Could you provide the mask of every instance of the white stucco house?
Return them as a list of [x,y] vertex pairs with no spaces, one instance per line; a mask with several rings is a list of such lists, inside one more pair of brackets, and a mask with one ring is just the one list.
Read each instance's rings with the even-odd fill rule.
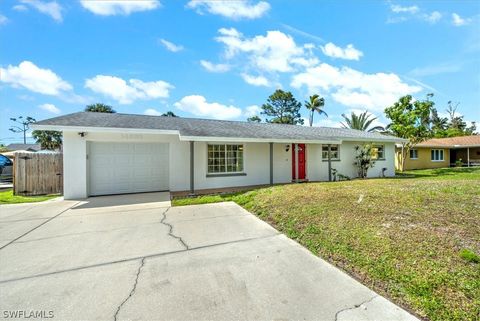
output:
[[330,181],[332,169],[343,175],[356,177],[357,170],[354,164],[355,146],[367,143],[375,144],[377,163],[368,173],[370,177],[395,176],[395,143],[402,140],[391,136],[348,129],[244,122],[140,115],[79,112],[37,122],[32,127],[39,130],[55,130],[63,132],[64,174],[64,199],[81,199],[89,196],[156,191],[188,191],[192,194],[199,190],[233,187],[263,185],[301,181]]

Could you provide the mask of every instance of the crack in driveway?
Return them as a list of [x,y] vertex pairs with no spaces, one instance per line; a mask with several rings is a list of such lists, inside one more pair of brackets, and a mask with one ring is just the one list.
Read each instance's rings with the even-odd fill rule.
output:
[[[44,273],[27,276],[20,277],[9,279],[0,280],[0,285],[2,284],[30,279],[65,273],[104,266],[129,262],[135,261],[144,258],[153,258],[171,255],[181,253],[187,251],[186,249],[182,249],[173,251],[156,253],[144,256],[139,256],[130,258],[126,258],[113,261],[106,262],[93,264],[89,265],[76,267]],[[246,242],[263,239],[276,237],[283,234],[278,233],[277,234],[236,240],[212,244],[210,244],[194,247],[189,248],[188,251],[196,251],[208,248],[212,248],[222,246],[229,244],[241,243]]]
[[166,226],[170,228],[169,229],[168,235],[178,240],[186,250],[188,250],[190,249],[188,245],[186,243],[181,237],[174,234],[173,233],[173,225],[164,221],[167,219],[166,215],[170,208],[169,206],[162,214],[163,217],[162,220],[159,222]]
[[352,307],[345,308],[336,312],[334,321],[337,321],[338,319],[339,314],[346,311],[356,309],[363,305],[368,303],[372,301],[374,299],[380,296],[378,295],[374,295],[374,296],[358,304],[356,304]]
[[114,315],[114,321],[116,321],[119,313],[124,304],[133,296],[136,290],[136,288],[138,284],[139,276],[143,267],[145,263],[145,257],[143,257],[140,262],[140,265],[137,271],[135,281],[131,291],[130,292],[126,299],[123,301],[121,303],[117,308],[117,309]]

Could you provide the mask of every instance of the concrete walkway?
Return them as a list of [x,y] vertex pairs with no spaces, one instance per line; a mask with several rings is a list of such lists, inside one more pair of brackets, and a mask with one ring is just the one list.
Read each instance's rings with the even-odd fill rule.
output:
[[306,250],[234,203],[225,203],[171,208],[166,192],[92,198],[82,202],[61,201],[24,205],[0,206],[0,318],[6,318],[16,311],[44,313],[56,320],[300,320],[418,320],[411,315]]

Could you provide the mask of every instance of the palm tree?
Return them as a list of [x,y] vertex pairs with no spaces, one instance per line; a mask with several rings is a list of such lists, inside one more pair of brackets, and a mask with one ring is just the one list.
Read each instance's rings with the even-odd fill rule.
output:
[[161,116],[168,117],[180,117],[178,116],[171,111],[167,111],[167,112],[162,114]]
[[322,114],[323,114],[327,117],[328,117],[327,113],[321,108],[325,106],[325,102],[324,98],[316,94],[309,97],[310,101],[305,101],[305,106],[309,111],[310,112],[309,119],[309,125],[312,126],[313,124],[314,113],[317,112],[321,115]]
[[351,112],[351,116],[349,117],[344,114],[341,115],[345,119],[345,123],[342,122],[341,124],[343,128],[347,128],[370,132],[378,131],[382,131],[385,129],[381,126],[376,126],[369,128],[373,121],[377,120],[377,117],[370,118],[374,115],[369,114],[367,110],[359,115],[355,114],[355,112]]
[[87,105],[85,109],[86,112],[91,112],[110,113],[116,113],[116,112],[111,106],[101,103],[97,103],[95,104]]
[[37,143],[40,144],[42,149],[51,150],[61,150],[62,144],[62,132],[58,131],[50,131],[34,130],[32,133],[32,137],[35,138]]

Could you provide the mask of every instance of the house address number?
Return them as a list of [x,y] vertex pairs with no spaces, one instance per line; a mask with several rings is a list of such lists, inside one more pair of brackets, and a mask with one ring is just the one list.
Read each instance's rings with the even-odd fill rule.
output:
[[143,139],[143,135],[141,134],[134,134],[126,133],[122,133],[121,136],[122,139],[129,140],[134,140]]

